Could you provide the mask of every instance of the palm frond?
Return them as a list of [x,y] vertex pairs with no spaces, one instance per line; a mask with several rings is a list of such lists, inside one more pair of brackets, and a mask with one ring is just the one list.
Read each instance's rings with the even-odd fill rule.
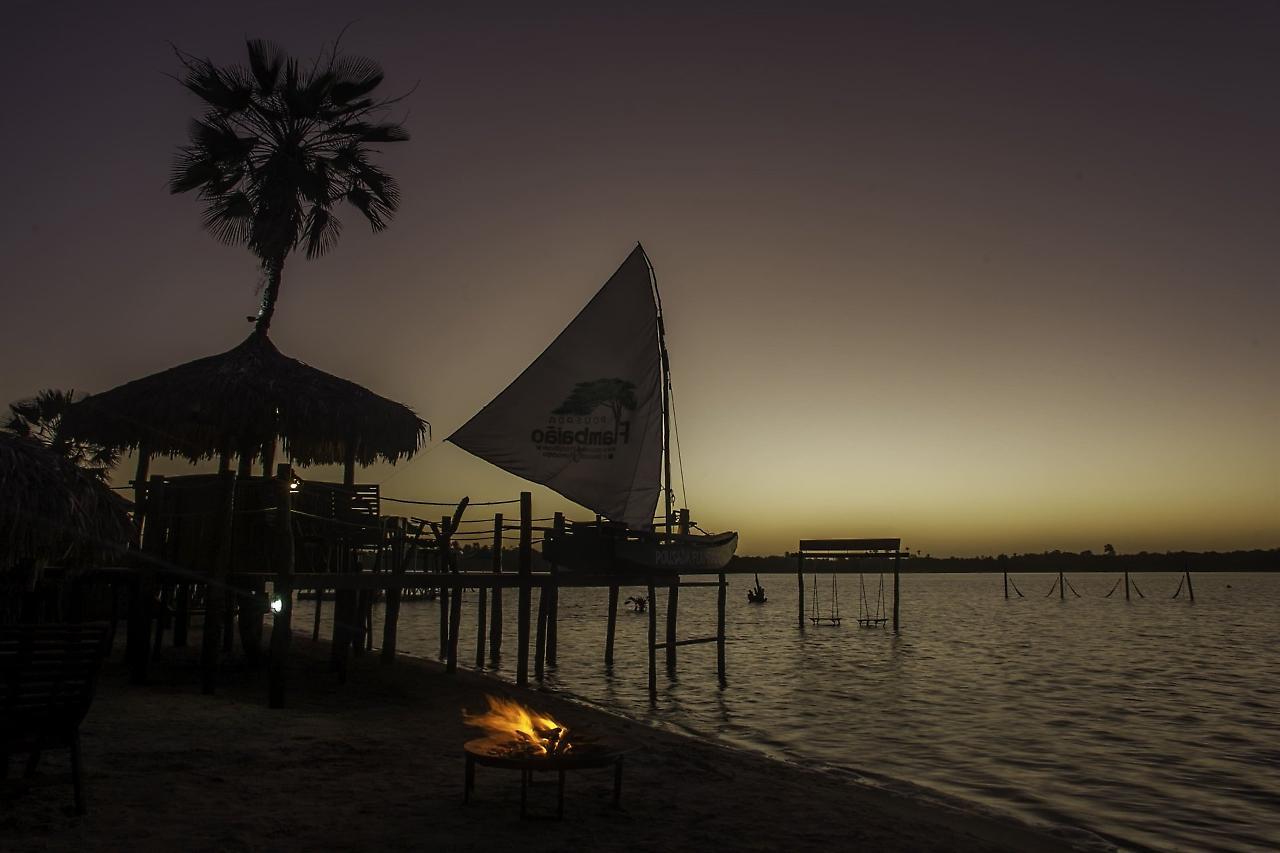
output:
[[305,229],[306,253],[307,258],[314,258],[326,253],[335,245],[341,234],[342,223],[328,208],[317,206],[312,208],[308,215]]
[[247,46],[250,68],[257,84],[259,95],[268,96],[275,92],[285,60],[285,54],[282,48],[274,42],[260,39],[247,40]]

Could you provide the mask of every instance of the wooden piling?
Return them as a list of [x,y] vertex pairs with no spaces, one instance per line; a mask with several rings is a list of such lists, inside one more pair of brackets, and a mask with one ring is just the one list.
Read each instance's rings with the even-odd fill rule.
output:
[[235,491],[235,476],[229,469],[219,473],[221,498],[217,524],[214,563],[206,584],[206,606],[201,649],[202,693],[214,694],[216,687],[223,621],[222,615],[226,602],[226,581],[229,570]]
[[717,669],[719,680],[724,681],[726,673],[725,648],[726,638],[726,612],[727,588],[726,575],[722,572],[718,577],[719,583],[717,607]]
[[678,575],[674,582],[669,585],[668,589],[666,623],[666,666],[669,674],[673,674],[677,664],[676,648],[679,589],[679,580]]
[[269,669],[269,708],[284,708],[288,673],[287,660],[292,634],[291,620],[293,608],[294,541],[292,527],[292,467],[288,464],[280,464],[276,471],[277,497],[274,567],[276,571],[274,582],[273,596],[280,604],[275,613],[271,638],[271,655]]
[[614,645],[618,607],[619,587],[615,585],[609,587],[607,630],[604,655],[604,662],[606,666],[612,666],[614,661]]
[[[547,665],[553,667],[557,665],[558,630],[559,576],[559,566],[553,563],[550,567],[550,576],[549,605],[547,617],[546,660]],[[555,512],[553,519],[553,531],[555,536],[563,536],[565,528],[565,518],[563,513]]]
[[1003,575],[1004,597],[1007,601],[1009,598],[1009,590],[1008,573],[1004,571]]
[[397,527],[391,539],[391,568],[392,580],[386,591],[384,614],[384,623],[381,662],[385,664],[395,663],[398,628],[398,619],[400,612],[403,590],[403,577],[405,569],[406,547],[406,530],[402,527]]
[[322,610],[322,601],[325,590],[321,588],[317,588],[314,592],[315,596],[314,603],[312,641],[319,642],[321,624]]
[[475,668],[479,670],[484,668],[485,658],[487,607],[488,597],[482,585],[478,590],[477,611],[477,630]]
[[517,686],[528,686],[528,669],[531,593],[532,547],[532,513],[530,492],[520,492],[520,517],[518,562],[519,582]]
[[798,626],[802,632],[805,626],[805,595],[803,571],[803,555],[798,553],[797,558],[798,607]]
[[1130,585],[1129,572],[1125,570],[1124,574],[1125,600],[1128,601],[1130,600]]
[[[496,661],[500,654],[502,638],[503,600],[502,586],[495,584],[490,593],[491,600],[490,631],[489,643],[491,656]],[[501,574],[503,561],[503,516],[500,512],[494,515],[494,526],[492,564],[492,569],[495,574]]]
[[443,576],[439,591],[440,629],[440,660],[446,660],[448,652],[449,634],[450,602],[452,591],[444,582],[447,571],[447,556],[437,541],[437,551],[436,555],[437,571]]
[[1185,569],[1184,572],[1189,597],[1189,601],[1193,602],[1195,601],[1193,588],[1189,569]]
[[647,584],[648,601],[647,605],[648,617],[648,683],[650,702],[656,702],[657,681],[656,658],[657,632],[655,590],[654,579],[650,577]]
[[452,587],[452,593],[449,612],[449,636],[446,669],[447,673],[456,673],[458,664],[458,654],[463,592],[459,570],[451,549],[451,538],[454,532],[452,516],[444,516],[441,522],[441,529],[444,539],[442,547],[450,579],[458,582]]
[[893,630],[896,635],[899,631],[900,625],[900,566],[901,560],[900,556],[895,555],[893,567]]
[[152,652],[152,618],[159,622],[155,599],[156,587],[155,562],[163,556],[163,536],[162,505],[164,498],[164,477],[156,474],[148,482],[143,512],[152,519],[143,533],[141,558],[138,562],[137,580],[133,587],[133,598],[131,602],[127,635],[126,656],[130,664],[130,683],[139,685],[147,683],[149,662]]
[[546,630],[548,618],[548,588],[546,583],[539,588],[539,600],[535,633],[534,664],[535,678],[540,681],[544,678],[545,666],[546,642]]
[[1064,576],[1062,572],[1059,572],[1058,579],[1058,583],[1060,595],[1060,600],[1065,600],[1065,587]]

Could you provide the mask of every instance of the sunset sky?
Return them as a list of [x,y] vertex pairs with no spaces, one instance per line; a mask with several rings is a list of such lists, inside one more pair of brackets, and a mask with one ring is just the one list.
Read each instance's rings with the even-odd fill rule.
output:
[[[410,405],[433,425],[434,441],[411,462],[365,472],[389,496],[482,500],[515,496],[522,482],[442,441],[534,359],[641,240],[653,261],[663,295],[689,504],[704,529],[740,529],[742,554],[783,552],[808,535],[892,536],[933,555],[1116,547],[1119,551],[1280,547],[1280,5],[1264,2],[724,4],[691,14],[683,4],[510,4],[20,2],[8,5],[0,72],[9,83],[1,147],[6,176],[0,230],[4,308],[0,339],[0,402],[53,386],[92,392],[235,345],[249,333],[261,272],[247,250],[222,246],[201,229],[197,199],[167,194],[169,164],[198,103],[170,77],[179,68],[169,43],[219,62],[243,62],[245,37],[267,37],[308,58],[349,23],[343,48],[380,60],[413,140],[388,148],[380,162],[402,182],[403,207],[387,232],[371,236],[352,210],[338,249],[318,261],[290,260],[271,334],[282,351]],[[536,515],[584,514],[545,489],[534,488]]]

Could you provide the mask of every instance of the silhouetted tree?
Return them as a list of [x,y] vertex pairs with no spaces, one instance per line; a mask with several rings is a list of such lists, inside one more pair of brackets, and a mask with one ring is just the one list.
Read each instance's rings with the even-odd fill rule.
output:
[[635,384],[629,381],[615,378],[611,379],[600,379],[577,383],[570,395],[552,414],[590,415],[598,406],[605,405],[612,411],[615,430],[619,423],[623,409],[634,410],[638,404],[635,395]]
[[1111,544],[1104,544],[1104,555],[1107,556],[1114,557],[1116,553],[1114,546]]
[[92,443],[69,441],[62,436],[60,430],[62,416],[75,400],[75,392],[46,388],[30,398],[10,403],[10,416],[3,426],[6,432],[33,440],[63,456],[85,471],[103,480],[119,459],[119,452]]
[[344,200],[357,209],[377,232],[383,229],[398,207],[399,193],[395,180],[370,162],[374,144],[406,141],[410,136],[400,124],[381,120],[395,100],[371,97],[385,75],[374,60],[340,55],[336,42],[305,68],[270,41],[248,40],[248,65],[215,66],[212,61],[177,52],[184,69],[179,81],[202,100],[208,109],[190,124],[190,143],[179,149],[171,173],[170,192],[196,191],[205,203],[202,225],[223,243],[246,246],[260,261],[266,280],[255,330],[265,334],[272,320],[286,258],[296,248],[303,245],[308,259],[322,255],[335,245],[343,228],[333,209]]

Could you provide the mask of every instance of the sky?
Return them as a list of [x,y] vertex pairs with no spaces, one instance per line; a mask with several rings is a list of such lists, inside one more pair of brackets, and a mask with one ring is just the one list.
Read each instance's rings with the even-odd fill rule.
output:
[[[245,37],[267,37],[308,58],[344,30],[343,49],[380,60],[412,141],[387,147],[379,162],[400,180],[404,201],[389,230],[372,236],[351,211],[340,245],[324,258],[289,262],[271,335],[282,351],[407,404],[433,425],[433,441],[411,461],[362,473],[391,497],[508,499],[528,485],[443,441],[534,359],[641,240],[654,264],[665,307],[683,470],[676,486],[705,530],[739,529],[742,554],[782,553],[809,536],[900,536],[907,547],[934,555],[1115,548],[1119,551],[1280,547],[1280,52],[1280,6],[1271,2],[698,4],[151,3],[9,3],[0,72],[9,83],[0,144],[7,195],[0,212],[0,402],[52,387],[92,392],[233,346],[249,333],[262,275],[247,250],[221,245],[201,229],[197,199],[167,194],[169,164],[198,105],[177,83],[173,45],[219,62],[242,62]],[[533,487],[535,515],[586,514],[544,488]]]

